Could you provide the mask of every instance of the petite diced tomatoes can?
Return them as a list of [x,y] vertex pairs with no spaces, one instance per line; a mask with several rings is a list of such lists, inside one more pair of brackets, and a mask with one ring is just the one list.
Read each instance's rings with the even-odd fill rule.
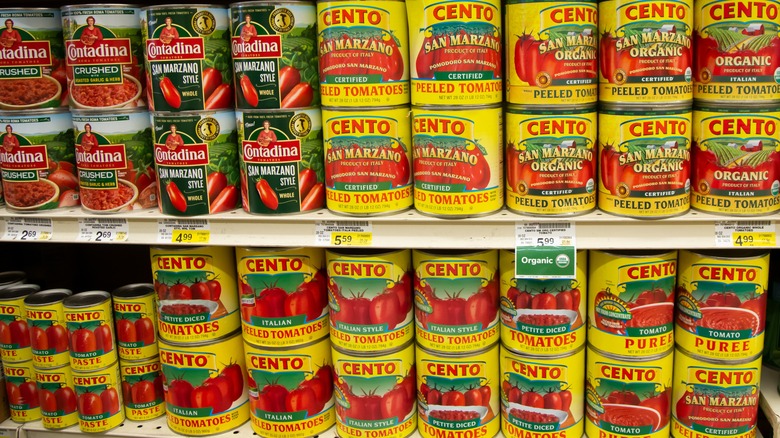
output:
[[158,355],[144,360],[136,361],[119,361],[123,404],[127,419],[134,421],[145,421],[160,417],[166,413],[162,370]]
[[3,364],[21,363],[33,360],[31,344],[30,329],[26,315],[25,298],[41,290],[39,286],[30,284],[20,284],[0,289],[0,307],[3,311],[0,315],[0,356]]
[[147,360],[158,355],[157,338],[157,315],[158,297],[153,284],[140,283],[122,286],[112,292],[113,309],[116,326],[116,334],[119,358],[123,361],[132,361]]
[[77,409],[78,401],[74,388],[73,375],[69,364],[61,367],[42,370],[35,366],[34,372],[40,403],[41,419],[44,429],[61,429],[75,425],[79,422]]
[[99,433],[108,431],[121,425],[125,419],[125,412],[123,408],[119,362],[115,362],[102,369],[82,372],[73,372],[73,380],[75,392],[78,399],[78,408],[79,427],[82,432],[89,433]]
[[4,364],[3,368],[5,376],[5,388],[12,421],[19,423],[25,423],[38,420],[41,418],[40,400],[37,385],[35,379],[35,372],[32,361],[9,364]]
[[26,320],[30,331],[33,364],[37,370],[41,370],[53,368],[59,368],[70,364],[69,353],[69,338],[63,304],[63,300],[72,295],[72,291],[65,289],[51,289],[28,295],[24,300]]
[[97,370],[102,370],[117,362],[118,356],[115,346],[115,334],[111,296],[108,292],[100,291],[88,291],[69,296],[63,300],[66,324],[71,345],[70,352],[70,363],[73,370],[79,372],[89,372]]

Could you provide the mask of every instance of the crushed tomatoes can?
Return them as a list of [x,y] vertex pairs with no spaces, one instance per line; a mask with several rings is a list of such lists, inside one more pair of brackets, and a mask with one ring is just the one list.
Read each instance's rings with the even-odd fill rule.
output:
[[165,401],[162,372],[158,355],[144,360],[136,361],[120,361],[120,367],[121,383],[125,414],[130,421],[144,421],[159,417],[165,414]]
[[25,298],[41,290],[37,285],[22,284],[8,287],[0,290],[0,336],[0,356],[4,365],[27,362],[33,359],[30,328],[26,315]]
[[158,355],[157,338],[157,310],[158,296],[153,284],[129,284],[112,291],[113,307],[119,358],[123,361],[136,361],[147,360]]
[[88,291],[69,296],[63,300],[66,324],[70,341],[70,363],[73,370],[77,372],[89,372],[104,369],[117,361],[118,357],[114,343],[115,335],[111,296],[108,292],[100,291]]
[[12,421],[19,423],[25,423],[41,419],[40,399],[37,385],[35,379],[35,372],[32,361],[9,364],[4,364],[5,386],[9,409]]
[[69,364],[58,368],[47,369],[43,370],[35,367],[34,372],[40,403],[42,426],[47,429],[61,429],[78,424],[79,420],[77,411],[78,401],[74,388],[72,371]]
[[110,430],[122,424],[126,417],[122,404],[121,380],[118,361],[103,369],[86,372],[73,372],[73,383],[78,402],[78,408],[79,427],[82,432],[89,433],[98,433]]
[[761,354],[764,343],[769,265],[769,253],[757,251],[742,251],[737,254],[721,252],[702,252],[680,251],[678,285],[676,305],[677,309],[675,335],[678,347],[702,359],[727,361],[744,360]]
[[63,304],[63,300],[72,295],[72,291],[65,289],[51,289],[28,295],[24,300],[25,316],[30,332],[33,364],[37,370],[59,368],[70,364],[69,353],[69,338]]

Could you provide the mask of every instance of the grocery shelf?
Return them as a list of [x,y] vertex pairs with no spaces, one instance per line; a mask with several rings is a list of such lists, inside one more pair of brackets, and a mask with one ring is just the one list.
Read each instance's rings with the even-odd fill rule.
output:
[[761,379],[761,391],[759,404],[761,409],[764,413],[772,427],[773,431],[773,438],[780,438],[780,394],[778,391],[778,384],[780,381],[780,371],[763,365]]
[[25,438],[25,433],[23,429],[23,425],[13,422],[10,418],[0,423],[0,437],[5,438]]

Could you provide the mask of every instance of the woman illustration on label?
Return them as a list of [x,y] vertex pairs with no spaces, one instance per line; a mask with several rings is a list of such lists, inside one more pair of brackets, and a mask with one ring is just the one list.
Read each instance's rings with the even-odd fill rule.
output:
[[255,26],[251,22],[251,17],[248,13],[245,16],[245,23],[241,31],[241,39],[246,42],[250,41],[252,37],[256,37],[258,35]]
[[6,129],[6,133],[4,136],[2,144],[3,148],[8,152],[12,152],[15,147],[19,147],[19,141],[15,135],[12,131],[12,125],[8,124],[5,129]]
[[14,24],[13,20],[7,19],[5,23],[6,28],[0,34],[0,46],[7,48],[11,48],[18,43],[22,41],[21,35],[17,30],[13,28]]
[[91,131],[92,130],[91,125],[87,123],[84,126],[85,133],[82,136],[81,141],[81,145],[85,152],[89,152],[93,147],[97,146],[97,140],[95,136]]
[[165,27],[161,31],[159,39],[165,44],[169,44],[175,40],[179,38],[179,34],[176,28],[172,26],[172,18],[169,16],[165,18]]
[[169,150],[174,151],[180,146],[184,145],[183,139],[181,135],[177,133],[177,128],[175,124],[171,124],[169,130],[170,128],[170,133],[166,140],[165,145]]
[[87,26],[82,29],[80,40],[84,45],[90,46],[94,44],[94,43],[103,39],[103,36],[101,30],[95,26],[95,18],[91,16],[86,18]]
[[270,122],[266,119],[263,123],[263,130],[259,134],[257,139],[259,146],[263,147],[267,147],[273,142],[277,142],[277,137],[274,131],[270,130]]

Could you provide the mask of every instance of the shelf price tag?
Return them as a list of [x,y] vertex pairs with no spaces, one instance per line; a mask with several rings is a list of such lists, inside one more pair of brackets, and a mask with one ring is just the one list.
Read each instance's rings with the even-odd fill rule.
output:
[[717,221],[715,224],[715,242],[717,247],[747,248],[754,247],[772,247],[776,246],[776,228],[774,222],[770,221]]
[[210,225],[208,220],[202,219],[185,220],[169,219],[158,220],[158,243],[165,243],[188,244],[204,244],[210,242]]
[[127,219],[106,219],[84,218],[79,220],[79,235],[77,240],[89,242],[126,242],[129,237],[129,228]]
[[515,277],[520,278],[576,278],[576,257],[575,228],[574,223],[567,222],[534,223],[518,222],[516,228]]
[[11,217],[6,219],[6,229],[2,239],[7,240],[30,241],[47,241],[52,239],[53,233],[53,227],[52,220],[47,218],[37,218]]
[[318,221],[315,225],[315,244],[319,246],[372,246],[372,224],[367,221]]

